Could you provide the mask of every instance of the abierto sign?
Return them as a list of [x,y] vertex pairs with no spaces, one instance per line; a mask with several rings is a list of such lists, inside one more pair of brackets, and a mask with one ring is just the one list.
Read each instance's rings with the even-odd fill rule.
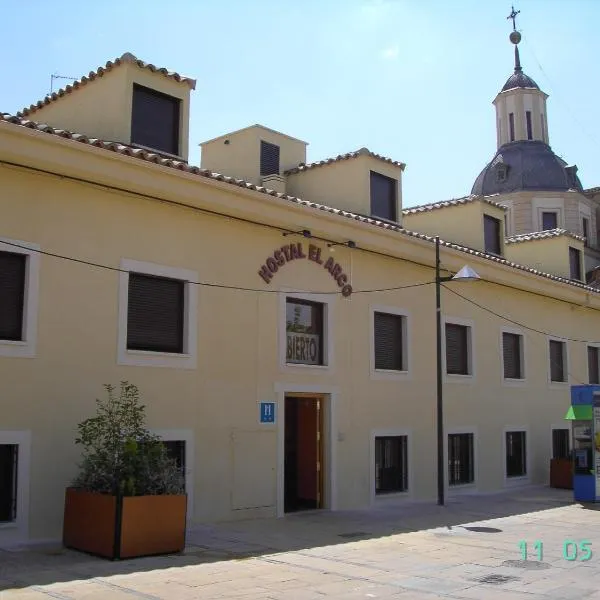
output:
[[287,331],[287,341],[286,362],[291,363],[316,364],[321,364],[320,347],[320,336],[318,335],[291,331]]

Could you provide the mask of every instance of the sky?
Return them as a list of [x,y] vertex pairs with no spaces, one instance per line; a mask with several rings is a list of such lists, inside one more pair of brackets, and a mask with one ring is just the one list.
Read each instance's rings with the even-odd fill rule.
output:
[[[364,147],[407,164],[402,184],[404,207],[467,196],[477,175],[496,152],[494,98],[514,69],[513,46],[509,41],[511,4],[504,0],[181,0],[28,1],[0,0],[0,52],[4,58],[0,74],[0,111],[13,114],[43,98],[50,90],[51,73],[78,78],[128,51],[146,61],[198,80],[191,97],[190,164],[200,164],[199,142],[257,123],[309,142],[308,163]],[[576,164],[584,188],[600,186],[600,124],[596,107],[600,93],[600,0],[522,0],[516,3],[522,69],[547,93],[550,146],[570,164]],[[67,85],[68,80],[57,80],[55,87]]]

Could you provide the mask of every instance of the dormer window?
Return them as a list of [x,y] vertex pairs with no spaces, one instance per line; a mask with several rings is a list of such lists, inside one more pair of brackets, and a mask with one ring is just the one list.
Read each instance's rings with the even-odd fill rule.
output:
[[275,174],[279,176],[280,170],[280,148],[278,145],[267,142],[261,140],[260,155],[260,172],[261,176],[266,176]]
[[505,163],[500,163],[496,165],[496,178],[497,182],[505,182],[507,178],[508,174],[508,167]]
[[397,221],[397,212],[396,208],[397,194],[397,180],[383,175],[376,172],[370,171],[370,201],[371,215],[393,221]]
[[501,255],[501,222],[500,220],[489,215],[484,215],[484,241],[485,251],[497,255]]
[[131,143],[149,148],[163,153],[177,156],[180,155],[179,141],[180,119],[180,99],[161,93],[149,88],[134,83],[133,87],[131,136]]

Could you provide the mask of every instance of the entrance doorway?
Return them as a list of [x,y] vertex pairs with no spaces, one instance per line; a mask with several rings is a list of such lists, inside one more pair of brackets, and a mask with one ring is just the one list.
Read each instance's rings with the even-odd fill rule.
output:
[[317,509],[323,507],[323,450],[322,446],[323,416],[323,397],[297,395],[285,397],[284,474],[284,512],[293,512],[303,510]]

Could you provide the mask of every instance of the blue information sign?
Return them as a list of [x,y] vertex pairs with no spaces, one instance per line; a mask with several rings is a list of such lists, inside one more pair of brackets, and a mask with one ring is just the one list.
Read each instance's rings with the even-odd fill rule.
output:
[[275,402],[260,402],[260,423],[275,423]]

